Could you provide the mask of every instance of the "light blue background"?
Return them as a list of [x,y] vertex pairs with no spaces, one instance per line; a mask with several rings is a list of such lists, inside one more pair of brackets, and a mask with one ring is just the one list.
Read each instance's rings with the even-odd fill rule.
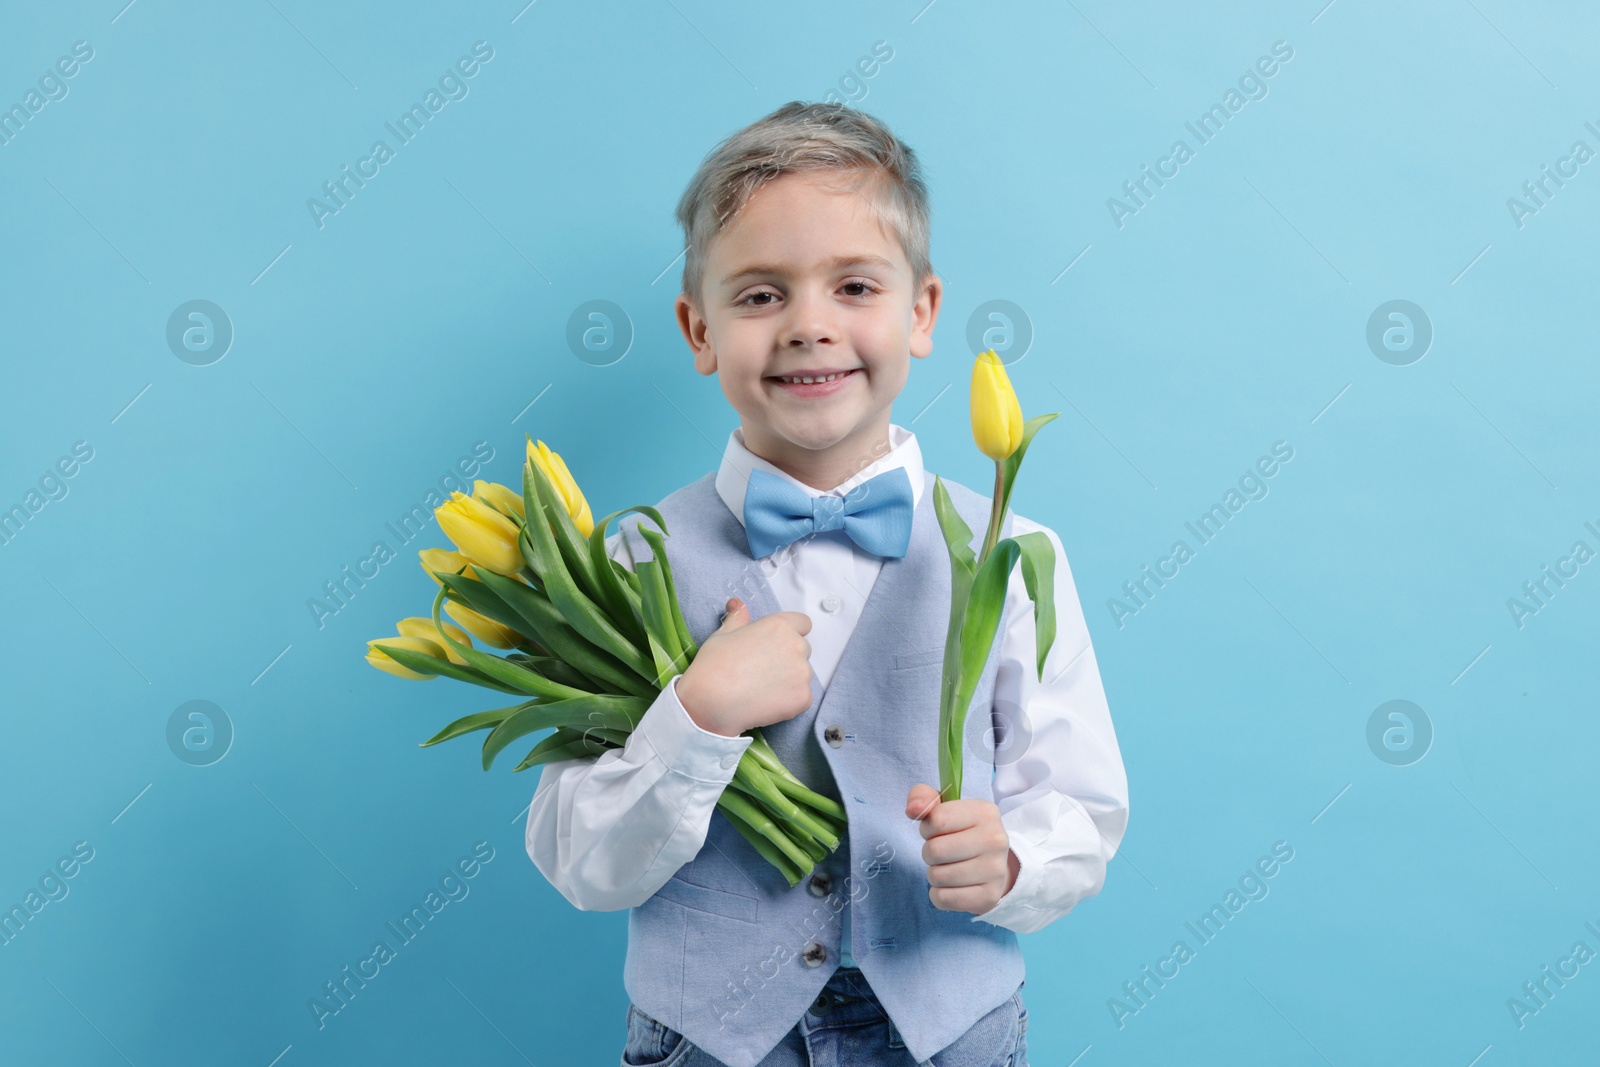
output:
[[[1598,564],[1587,565],[1519,629],[1505,602],[1581,539],[1600,550],[1594,293],[1600,162],[1590,162],[1520,228],[1505,203],[1600,123],[1592,8],[1502,1],[1194,5],[834,3],[778,8],[710,2],[404,4],[110,2],[10,5],[0,31],[0,104],[10,105],[80,39],[95,56],[0,152],[0,350],[6,363],[0,508],[15,505],[78,440],[95,455],[0,553],[6,653],[0,904],[17,903],[77,840],[96,854],[0,954],[0,1060],[76,1064],[615,1063],[623,1039],[625,915],[574,912],[526,858],[521,819],[537,775],[479,770],[477,744],[416,745],[488,694],[450,682],[402,683],[366,666],[363,645],[432,597],[414,550],[384,530],[480,440],[495,450],[484,477],[514,481],[525,432],[562,451],[600,513],[658,498],[713,467],[736,417],[713,380],[695,375],[671,315],[683,246],[670,212],[712,144],[785,101],[840,93],[889,123],[924,159],[934,199],[933,261],[948,285],[933,357],[918,362],[893,414],[917,433],[930,467],[975,487],[989,478],[966,428],[967,320],[990,299],[1018,304],[1035,334],[1029,352],[1005,351],[1026,412],[1062,411],[1031,450],[1014,506],[1059,532],[1070,556],[1130,777],[1132,824],[1100,895],[1024,942],[1034,1064],[1548,1064],[1592,1058],[1600,963],[1590,963],[1520,1030],[1505,1003],[1600,925],[1595,819]],[[320,1031],[307,1004],[481,840],[496,850],[470,887]],[[305,204],[480,39],[495,58],[321,230]],[[1296,850],[1269,888],[1119,1029],[1107,1005],[1280,840]],[[1295,457],[1137,614],[1119,626],[1106,605],[1280,439]],[[1295,53],[1211,142],[1119,229],[1105,204],[1233,85],[1278,40]],[[164,340],[172,310],[192,298],[215,301],[235,325],[232,350],[209,367],[180,362]],[[237,733],[225,759],[194,768],[167,747],[168,717],[196,698],[223,707]],[[1367,317],[1392,298],[1420,304],[1436,333],[1421,361],[1391,366],[1366,345]],[[1368,716],[1392,698],[1419,704],[1435,731],[1425,758],[1393,767],[1367,746]],[[597,367],[567,348],[568,315],[596,298],[625,308],[634,336],[625,358]],[[401,554],[320,629],[306,602],[382,538]],[[894,54],[869,81],[840,81],[881,40]]]

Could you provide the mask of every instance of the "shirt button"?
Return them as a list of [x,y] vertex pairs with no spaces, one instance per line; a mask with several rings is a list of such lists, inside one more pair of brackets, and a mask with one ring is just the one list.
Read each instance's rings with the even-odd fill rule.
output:
[[837,595],[830,593],[823,597],[820,603],[822,610],[831,613],[838,611],[841,606],[841,600]]
[[731,753],[722,757],[720,761],[721,766],[725,769],[733,769],[738,763],[742,757],[742,753]]
[[824,732],[824,737],[829,745],[836,748],[842,746],[844,739],[842,729],[836,725],[829,725]]
[[810,942],[804,947],[802,957],[805,964],[812,967],[818,966],[826,960],[827,952],[826,948],[818,942]]

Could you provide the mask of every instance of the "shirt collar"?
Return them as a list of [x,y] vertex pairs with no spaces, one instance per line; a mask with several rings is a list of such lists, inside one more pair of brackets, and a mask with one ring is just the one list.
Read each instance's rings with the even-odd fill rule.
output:
[[717,491],[730,511],[743,524],[744,501],[751,469],[760,469],[782,478],[811,496],[833,495],[842,497],[857,485],[872,477],[898,467],[904,467],[912,490],[913,506],[920,501],[924,480],[924,468],[920,449],[914,433],[892,422],[889,427],[889,451],[831,490],[820,490],[799,481],[767,460],[751,452],[744,444],[742,426],[731,431],[715,481]]

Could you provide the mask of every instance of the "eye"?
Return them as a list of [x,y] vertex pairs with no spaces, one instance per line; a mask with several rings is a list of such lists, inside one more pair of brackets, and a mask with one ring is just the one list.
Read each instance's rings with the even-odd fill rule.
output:
[[751,307],[761,307],[770,306],[770,302],[764,303],[750,303],[755,297],[766,296],[776,298],[778,294],[769,290],[759,290],[749,294],[738,302],[738,306]]
[[842,288],[850,288],[854,287],[864,289],[866,292],[848,294],[854,296],[863,296],[869,293],[877,293],[882,291],[871,283],[864,280],[853,280],[843,283]]

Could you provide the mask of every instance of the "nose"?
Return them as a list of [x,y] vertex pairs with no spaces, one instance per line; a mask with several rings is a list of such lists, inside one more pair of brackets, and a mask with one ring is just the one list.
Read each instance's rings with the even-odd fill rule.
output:
[[782,342],[786,347],[805,348],[834,343],[838,340],[837,325],[834,317],[835,309],[825,294],[817,292],[810,286],[799,286],[790,294],[783,329]]

